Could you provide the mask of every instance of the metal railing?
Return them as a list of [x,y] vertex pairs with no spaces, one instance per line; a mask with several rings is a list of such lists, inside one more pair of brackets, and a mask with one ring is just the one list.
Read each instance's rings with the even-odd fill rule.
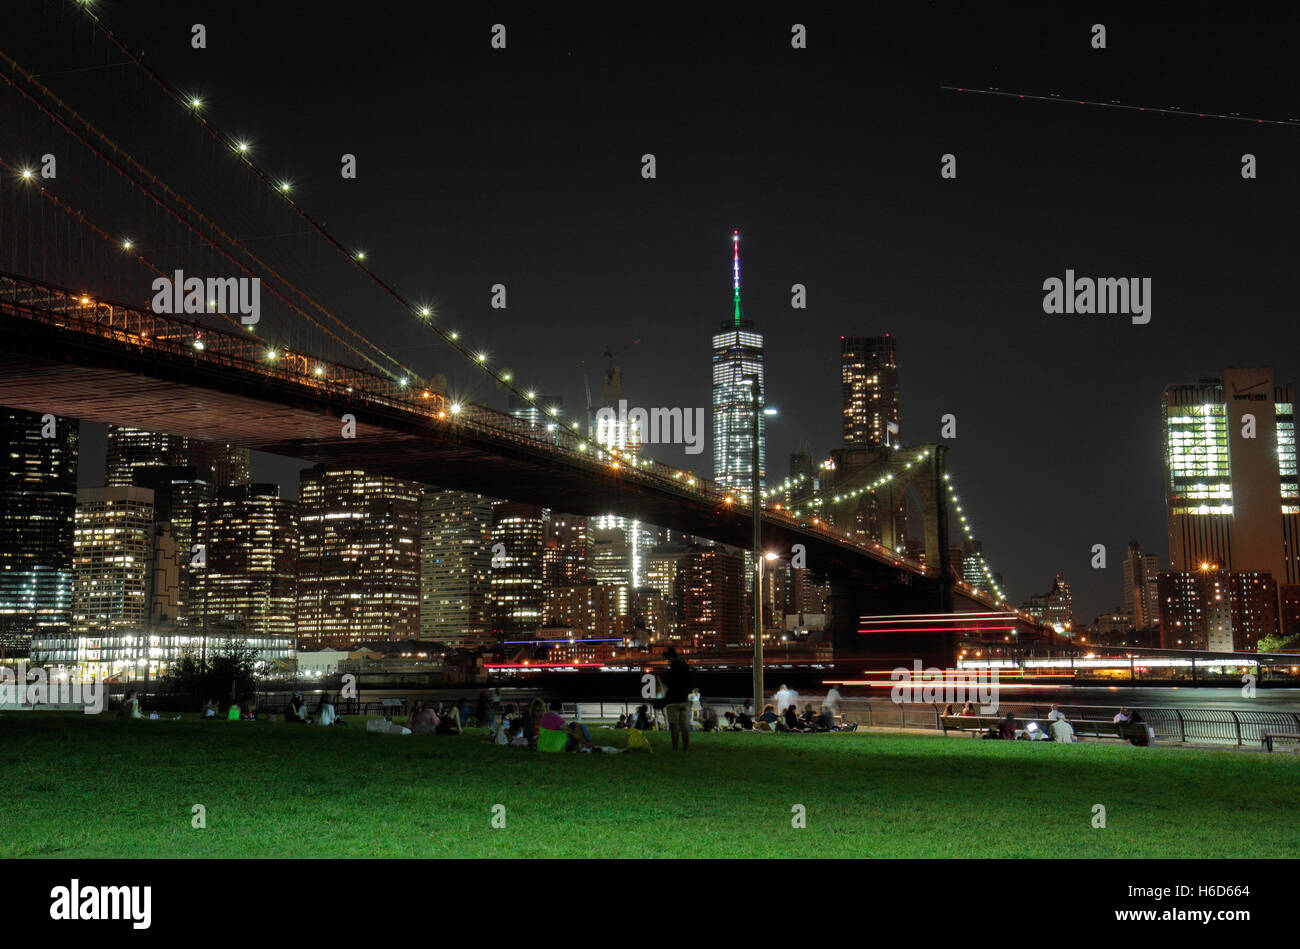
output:
[[[1139,712],[1143,720],[1154,729],[1158,741],[1200,744],[1259,745],[1264,732],[1285,732],[1300,733],[1300,712],[1127,706],[1132,711]],[[868,727],[931,729],[939,730],[943,705],[844,700],[845,717]],[[1059,705],[1067,720],[1112,721],[1120,706]],[[1019,718],[1046,719],[1052,706],[1020,703],[999,703],[996,715],[1012,712]]]

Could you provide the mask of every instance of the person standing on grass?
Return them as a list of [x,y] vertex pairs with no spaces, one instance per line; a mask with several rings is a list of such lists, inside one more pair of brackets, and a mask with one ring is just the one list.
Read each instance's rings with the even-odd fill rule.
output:
[[688,750],[690,727],[690,691],[692,687],[693,673],[688,665],[678,655],[674,647],[670,647],[663,653],[669,664],[663,676],[665,687],[665,712],[669,728],[673,750],[678,750],[680,737],[680,747],[683,754]]

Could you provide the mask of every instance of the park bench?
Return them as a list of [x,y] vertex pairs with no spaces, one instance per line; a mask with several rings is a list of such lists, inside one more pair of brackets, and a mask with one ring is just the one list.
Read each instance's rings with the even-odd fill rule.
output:
[[1274,750],[1273,745],[1275,739],[1284,739],[1300,741],[1300,733],[1286,732],[1276,732],[1264,731],[1261,735],[1261,741],[1262,747],[1270,753]]
[[[1148,737],[1145,723],[1119,723],[1101,720],[1072,720],[1068,722],[1078,737],[1091,737],[1101,739],[1126,740]],[[989,716],[941,716],[940,724],[945,736],[949,730],[969,732],[975,738],[999,727],[1003,718]],[[1030,721],[1038,722],[1045,730],[1050,728],[1049,722],[1035,718],[1016,718],[1016,727],[1019,732]]]

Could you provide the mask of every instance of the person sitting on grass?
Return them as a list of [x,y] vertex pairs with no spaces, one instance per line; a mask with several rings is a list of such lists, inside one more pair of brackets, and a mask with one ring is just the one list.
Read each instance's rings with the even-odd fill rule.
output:
[[537,730],[538,724],[547,711],[545,702],[540,698],[534,698],[529,704],[521,719],[522,733],[530,745],[535,746],[537,738]]
[[718,730],[718,718],[715,710],[711,705],[705,704],[701,708],[700,719],[701,727],[704,732],[710,732]]
[[531,744],[524,733],[524,726],[522,718],[508,724],[508,745],[514,747],[530,747]]
[[824,713],[820,711],[815,711],[810,702],[801,717],[801,721],[806,731],[813,732],[821,732],[830,731],[834,727],[833,720],[828,724]]
[[776,712],[773,704],[769,703],[764,706],[763,712],[759,715],[755,725],[758,726],[765,726],[762,730],[775,730],[775,726],[779,722],[779,718]]
[[441,721],[429,701],[415,704],[415,711],[411,714],[408,726],[413,734],[435,734]]
[[124,701],[119,709],[119,717],[125,717],[137,719],[146,718],[141,710],[137,691],[131,690],[126,693]]
[[451,734],[460,734],[462,730],[462,721],[459,707],[454,701],[444,706],[440,713],[440,717],[445,730],[440,730],[440,733]]
[[741,710],[741,711],[735,714],[736,730],[754,730],[754,721],[752,717],[751,702],[747,700]]
[[316,712],[314,724],[324,726],[336,724],[337,716],[333,702],[328,692],[322,694],[319,705]]
[[643,731],[651,729],[651,723],[649,717],[649,710],[647,705],[642,705],[638,707],[634,721],[631,727]]
[[202,719],[215,719],[218,715],[218,710],[217,703],[211,699],[207,699],[202,707],[201,716]]
[[307,722],[305,702],[301,692],[295,692],[289,704],[286,709],[286,722],[307,724]]
[[784,730],[790,732],[804,732],[806,729],[801,721],[797,712],[796,706],[792,705],[788,705],[783,711],[781,725],[784,726]]
[[232,721],[238,721],[241,717],[241,709],[239,704],[235,702],[232,702],[229,707],[227,714],[227,720]]
[[625,713],[621,713],[613,728],[620,729],[630,727],[630,723],[629,716]]

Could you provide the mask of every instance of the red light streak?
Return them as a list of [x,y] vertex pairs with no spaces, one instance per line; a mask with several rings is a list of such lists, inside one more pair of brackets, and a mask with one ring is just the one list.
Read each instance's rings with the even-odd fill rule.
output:
[[995,631],[1007,631],[1016,630],[1014,626],[995,627],[961,626],[949,626],[947,627],[916,627],[882,628],[859,629],[858,634],[876,633],[937,632],[935,631],[952,632]]

